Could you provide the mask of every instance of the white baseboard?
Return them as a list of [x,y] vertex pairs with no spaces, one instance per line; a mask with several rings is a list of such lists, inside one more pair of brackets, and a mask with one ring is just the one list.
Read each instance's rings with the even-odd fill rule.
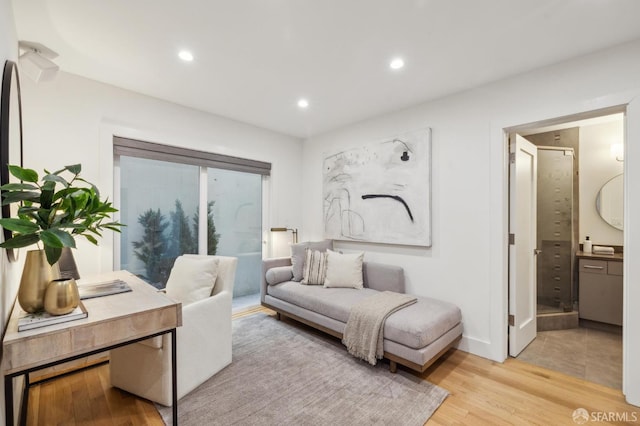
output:
[[504,360],[501,356],[496,354],[501,352],[499,349],[494,347],[495,345],[488,341],[463,335],[463,336],[457,346],[457,349],[488,359],[499,362],[503,362]]

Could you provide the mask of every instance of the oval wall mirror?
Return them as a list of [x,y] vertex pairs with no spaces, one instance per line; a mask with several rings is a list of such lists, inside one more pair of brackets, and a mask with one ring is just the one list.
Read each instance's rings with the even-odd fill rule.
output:
[[[22,138],[22,118],[20,84],[17,64],[12,61],[6,61],[4,68],[2,82],[2,95],[0,105],[0,183],[3,185],[12,181],[8,168],[8,164],[23,165]],[[3,218],[17,216],[17,206],[8,206],[2,206],[1,212]],[[18,250],[7,249],[7,256],[10,261],[16,261]],[[4,229],[4,240],[11,238],[12,232]]]
[[596,208],[602,219],[610,225],[619,230],[623,230],[623,175],[621,174],[614,177],[604,184],[597,195],[596,202]]

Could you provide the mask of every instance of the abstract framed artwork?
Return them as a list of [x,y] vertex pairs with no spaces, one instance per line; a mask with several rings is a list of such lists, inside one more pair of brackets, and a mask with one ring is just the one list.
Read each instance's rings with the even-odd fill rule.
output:
[[401,134],[376,142],[326,155],[323,162],[323,213],[325,237],[332,239],[431,247],[431,128]]

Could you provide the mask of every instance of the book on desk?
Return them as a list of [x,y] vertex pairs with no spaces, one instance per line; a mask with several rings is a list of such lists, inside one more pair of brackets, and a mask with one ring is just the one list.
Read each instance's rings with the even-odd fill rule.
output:
[[18,318],[18,331],[24,331],[47,326],[85,318],[89,315],[81,301],[78,306],[70,313],[62,315],[53,315],[43,311],[32,313],[25,313]]
[[114,280],[106,281],[93,284],[86,284],[78,285],[79,294],[81,300],[100,297],[132,291],[129,285],[124,281],[120,279],[116,279]]

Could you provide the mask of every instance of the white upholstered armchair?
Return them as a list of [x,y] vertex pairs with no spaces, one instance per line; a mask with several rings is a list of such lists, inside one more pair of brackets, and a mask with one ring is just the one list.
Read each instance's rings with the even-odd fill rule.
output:
[[[232,340],[231,330],[232,298],[237,262],[236,257],[185,255],[177,259],[166,287],[167,295],[183,304],[182,309],[183,326],[177,329],[177,395],[179,399],[194,389],[230,363],[232,359]],[[172,405],[171,358],[171,340],[168,334],[123,347],[111,351],[110,360],[111,383],[114,386],[166,406]],[[215,279],[215,284],[212,291],[210,282]]]

